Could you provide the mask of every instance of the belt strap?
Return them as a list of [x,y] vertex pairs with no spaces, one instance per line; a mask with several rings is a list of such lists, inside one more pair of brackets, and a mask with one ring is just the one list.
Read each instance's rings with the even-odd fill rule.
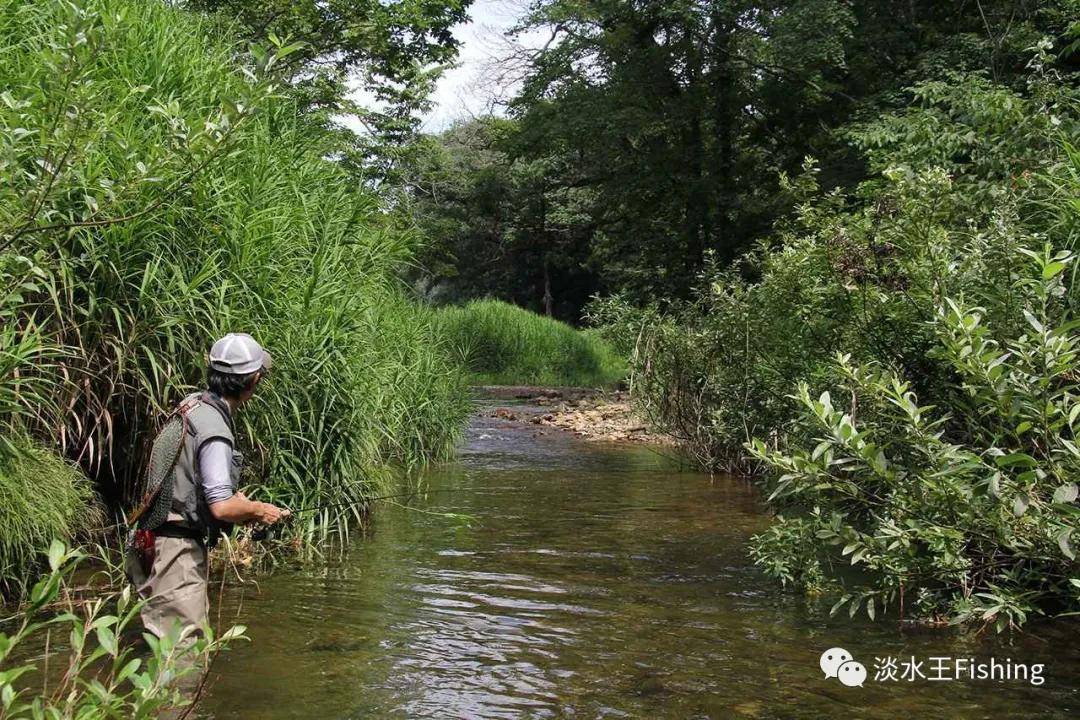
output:
[[153,531],[157,535],[162,537],[188,539],[195,540],[205,544],[206,541],[206,532],[198,530],[175,523],[169,522],[162,525]]

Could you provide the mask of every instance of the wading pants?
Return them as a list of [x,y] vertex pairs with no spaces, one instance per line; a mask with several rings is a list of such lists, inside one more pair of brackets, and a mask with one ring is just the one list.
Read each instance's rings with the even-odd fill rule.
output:
[[151,572],[148,577],[137,566],[131,573],[132,579],[141,598],[146,601],[141,613],[144,629],[161,638],[178,619],[183,627],[193,625],[201,629],[208,620],[208,561],[206,547],[197,540],[158,536],[155,540],[155,558]]

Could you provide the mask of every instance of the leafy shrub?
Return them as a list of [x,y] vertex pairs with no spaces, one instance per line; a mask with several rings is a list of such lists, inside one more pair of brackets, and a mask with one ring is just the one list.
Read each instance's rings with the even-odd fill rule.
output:
[[[784,181],[784,190],[800,202],[792,218],[780,224],[776,236],[731,264],[707,268],[692,302],[672,305],[660,314],[653,307],[633,314],[593,305],[609,335],[635,339],[630,368],[637,402],[655,426],[681,439],[703,466],[746,473],[759,469],[742,448],[753,437],[780,439],[799,429],[788,395],[794,381],[824,382],[837,349],[849,354],[858,362],[879,360],[902,370],[920,396],[937,399],[949,394],[953,371],[928,356],[936,341],[930,324],[944,296],[976,298],[997,321],[1013,323],[1010,276],[1012,252],[1031,230],[1063,229],[1070,220],[1075,162],[1063,141],[1078,128],[1075,91],[1035,60],[1028,94],[1001,87],[978,75],[958,75],[945,82],[925,83],[913,88],[911,107],[853,128],[848,134],[878,172],[849,195],[819,189],[817,164],[809,160],[802,176]],[[1057,203],[1051,208],[1043,201],[1052,194]]]
[[[243,637],[244,627],[236,626],[216,637],[209,627],[203,636],[194,637],[177,627],[163,637],[144,636],[149,652],[139,658],[128,632],[137,621],[141,603],[132,601],[130,585],[119,575],[110,579],[113,584],[94,600],[79,599],[70,580],[87,557],[82,551],[69,549],[59,541],[52,541],[47,554],[49,571],[33,586],[28,602],[12,619],[15,629],[11,636],[0,631],[0,715],[11,720],[69,720],[92,718],[152,718],[168,710],[183,718],[194,699],[184,692],[185,678],[193,681],[207,661],[235,640]],[[65,650],[52,652],[49,659],[62,674],[32,680],[39,671],[38,664],[19,662],[22,645],[38,645],[46,641],[42,634],[65,631],[71,643]]]
[[[657,426],[680,438],[705,467],[764,473],[778,523],[754,540],[753,557],[770,574],[788,584],[815,591],[843,588],[839,606],[876,615],[888,607],[906,615],[986,622],[1000,629],[1022,623],[1031,613],[1073,611],[1077,604],[1074,414],[1075,380],[1075,240],[1076,154],[1067,141],[1079,128],[1075,87],[1045,68],[1045,47],[1039,46],[1026,90],[1009,89],[972,74],[916,86],[911,107],[850,129],[849,135],[876,173],[849,195],[820,192],[815,163],[783,186],[801,204],[771,239],[733,265],[707,270],[693,301],[658,312],[601,307],[597,316],[614,319],[613,336],[638,338],[630,363],[635,400]],[[1060,243],[1057,253],[1043,249],[1047,237]]]
[[591,386],[615,383],[625,375],[625,361],[595,332],[578,330],[561,322],[500,301],[480,299],[458,307],[446,307],[436,311],[435,316],[440,334],[454,347],[473,376],[473,381],[480,384],[526,384]]
[[803,410],[802,424],[813,429],[812,444],[777,451],[758,439],[750,451],[770,467],[770,501],[781,513],[776,524],[755,540],[754,552],[769,573],[788,583],[818,585],[840,565],[852,565],[863,572],[847,581],[834,611],[846,604],[853,615],[863,606],[871,617],[884,608],[914,609],[917,615],[992,623],[998,630],[1023,623],[1031,614],[1080,609],[1080,572],[1073,535],[1080,513],[1076,505],[1080,455],[1076,440],[1080,424],[1080,340],[1065,319],[1063,274],[1075,258],[1069,253],[1019,251],[1016,264],[1034,271],[1016,279],[1024,332],[998,341],[984,309],[946,299],[935,321],[940,357],[958,374],[963,395],[948,410],[920,404],[908,381],[877,364],[854,365],[848,355],[838,358],[839,389],[814,398],[806,383],[800,383],[797,398]]

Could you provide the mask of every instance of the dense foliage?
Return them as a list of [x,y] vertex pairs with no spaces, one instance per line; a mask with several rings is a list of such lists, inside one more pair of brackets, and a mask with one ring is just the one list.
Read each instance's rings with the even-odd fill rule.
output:
[[419,255],[424,272],[417,278],[421,289],[433,302],[492,296],[571,322],[577,322],[589,288],[588,272],[575,264],[588,244],[589,232],[582,225],[592,194],[587,188],[553,191],[549,174],[553,168],[544,160],[513,159],[509,145],[517,134],[517,124],[510,120],[489,117],[461,123],[438,136],[425,138],[417,145],[409,179],[415,200],[409,207],[427,240]]
[[595,332],[581,331],[558,321],[500,301],[479,299],[461,306],[446,307],[435,311],[435,324],[440,334],[456,352],[469,372],[473,383],[483,385],[548,385],[588,387],[614,384],[624,377],[626,370],[624,359]]
[[[281,38],[297,46],[277,71],[289,84],[298,107],[334,128],[341,116],[360,122],[366,131],[358,135],[346,130],[337,134],[337,152],[358,177],[378,183],[393,178],[397,164],[407,152],[420,123],[418,112],[428,109],[430,95],[443,69],[455,59],[458,44],[450,29],[465,19],[470,0],[354,0],[327,2],[311,0],[184,0],[182,6],[226,20],[227,31],[262,46]],[[355,99],[358,90],[365,94],[362,100]]]
[[1080,517],[1076,504],[1080,451],[1076,443],[1080,405],[1077,337],[1063,321],[1061,277],[1075,258],[1068,252],[1038,254],[1022,248],[1016,254],[1018,302],[1026,321],[1020,335],[1011,337],[990,323],[990,310],[946,300],[935,323],[941,358],[959,375],[962,396],[952,403],[952,415],[935,406],[921,405],[909,381],[873,362],[855,366],[847,355],[837,359],[837,398],[826,391],[815,399],[804,382],[796,393],[803,410],[797,427],[813,436],[810,445],[774,448],[756,439],[751,452],[771,467],[770,499],[780,510],[778,521],[755,541],[754,554],[769,573],[785,581],[817,588],[837,565],[857,565],[865,579],[851,583],[833,609],[846,605],[852,615],[864,605],[871,619],[879,609],[895,607],[915,615],[992,623],[998,630],[1023,623],[1031,614],[1076,609],[1080,604],[1080,569],[1072,536]]
[[[184,690],[199,686],[199,675],[206,662],[232,642],[243,637],[244,626],[234,626],[218,635],[209,627],[205,635],[194,637],[177,626],[161,638],[145,635],[146,649],[141,651],[131,639],[142,603],[133,600],[131,588],[123,580],[118,569],[107,564],[101,574],[113,576],[95,599],[82,597],[74,577],[88,559],[85,553],[54,540],[47,548],[48,569],[34,586],[25,605],[6,621],[12,633],[0,632],[0,714],[9,720],[95,720],[107,718],[143,719],[163,716],[186,717],[197,698]],[[44,643],[47,649],[53,632],[67,638],[69,645],[53,650],[44,668],[23,658],[30,648]]]
[[[40,446],[22,437],[4,437],[6,448],[0,455],[0,590],[22,591],[25,569],[35,564],[37,552],[58,537],[70,537],[101,522],[103,516],[94,509],[92,484],[78,467],[57,455],[54,450]],[[10,581],[14,587],[6,587]]]
[[[86,495],[64,464],[12,460],[24,435],[78,462],[111,502],[127,499],[160,415],[202,379],[208,344],[228,330],[249,330],[275,354],[274,374],[240,416],[251,482],[259,495],[292,505],[358,500],[372,487],[367,471],[389,462],[415,463],[447,451],[465,414],[461,373],[441,350],[423,311],[406,300],[396,274],[409,259],[413,239],[386,219],[373,198],[331,160],[337,139],[298,111],[295,101],[274,80],[276,69],[298,47],[280,44],[239,56],[235,45],[211,38],[217,25],[159,2],[120,0],[32,3],[0,2],[0,43],[6,48],[0,75],[0,354],[0,480],[13,492],[31,482],[56,488],[63,502],[50,512],[65,519]],[[51,520],[30,533],[18,528],[34,516],[14,515],[0,508],[0,537],[30,542],[45,533],[76,529]],[[4,550],[5,572],[15,572],[10,559],[27,557],[25,548]]]
[[[652,424],[677,437],[706,468],[764,473],[779,521],[753,545],[756,560],[783,581],[817,589],[843,582],[850,611],[895,608],[918,615],[1017,624],[1031,613],[1075,609],[1073,414],[1077,235],[1079,8],[1074,0],[890,3],[823,0],[680,2],[542,0],[531,5],[516,31],[550,37],[541,47],[509,52],[494,72],[522,81],[505,119],[477,118],[424,141],[412,170],[412,207],[429,242],[424,288],[435,300],[491,294],[577,323],[587,295],[601,294],[583,313],[631,361],[629,381],[638,407]],[[837,572],[854,560],[856,575]]]
[[[1064,52],[1075,40],[1066,31],[1077,15],[1075,0],[944,2],[934,0],[846,2],[842,0],[714,1],[542,0],[531,5],[519,28],[527,38],[543,37],[537,47],[519,47],[488,73],[494,81],[522,79],[521,89],[510,101],[508,120],[469,122],[425,141],[411,174],[414,209],[431,245],[430,279],[444,296],[471,298],[490,294],[576,323],[589,295],[621,293],[638,303],[691,299],[696,277],[713,262],[728,263],[771,233],[775,220],[788,218],[797,199],[778,179],[798,173],[806,156],[819,157],[822,187],[851,189],[880,167],[860,149],[905,131],[897,124],[852,145],[852,128],[910,104],[908,87],[931,81],[925,92],[940,96],[965,85],[976,73],[1004,93],[1025,91],[1030,48],[1049,35],[1053,52]],[[940,137],[936,146],[947,167],[982,149],[983,139]],[[936,122],[926,116],[926,125],[909,131],[932,133]],[[1064,57],[1058,64],[1075,67],[1080,58]]]
[[1011,89],[980,74],[955,74],[913,86],[911,106],[850,128],[848,135],[876,173],[850,193],[821,193],[816,164],[784,186],[801,201],[795,217],[737,263],[706,270],[695,299],[667,313],[643,312],[614,297],[593,310],[615,335],[637,337],[632,378],[638,401],[655,423],[682,438],[704,465],[732,470],[763,470],[777,523],[754,541],[754,556],[767,571],[786,582],[814,589],[842,587],[840,604],[875,615],[883,611],[991,623],[1000,628],[1021,623],[1031,614],[1073,611],[1080,603],[1073,531],[1076,526],[1077,390],[1075,250],[1079,156],[1070,144],[1080,130],[1076,84],[1058,67],[1050,41],[1032,49],[1027,84]]

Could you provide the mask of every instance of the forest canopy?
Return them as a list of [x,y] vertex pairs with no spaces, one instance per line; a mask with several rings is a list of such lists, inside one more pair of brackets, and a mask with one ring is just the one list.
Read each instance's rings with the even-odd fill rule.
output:
[[727,263],[771,233],[776,221],[790,216],[798,199],[787,190],[782,178],[799,173],[807,156],[817,159],[821,188],[851,190],[876,169],[868,153],[879,140],[862,131],[880,116],[921,101],[916,88],[928,80],[953,85],[988,82],[1005,90],[1026,93],[1034,49],[1043,41],[1063,73],[1080,68],[1075,49],[1076,3],[1071,0],[1028,2],[989,0],[968,3],[801,0],[795,2],[542,0],[522,19],[517,32],[537,32],[550,39],[542,47],[510,54],[497,69],[524,80],[502,118],[478,117],[422,139],[408,177],[412,209],[428,238],[423,285],[445,300],[492,295],[577,323],[590,295],[622,292],[640,302],[685,299],[708,263]]

